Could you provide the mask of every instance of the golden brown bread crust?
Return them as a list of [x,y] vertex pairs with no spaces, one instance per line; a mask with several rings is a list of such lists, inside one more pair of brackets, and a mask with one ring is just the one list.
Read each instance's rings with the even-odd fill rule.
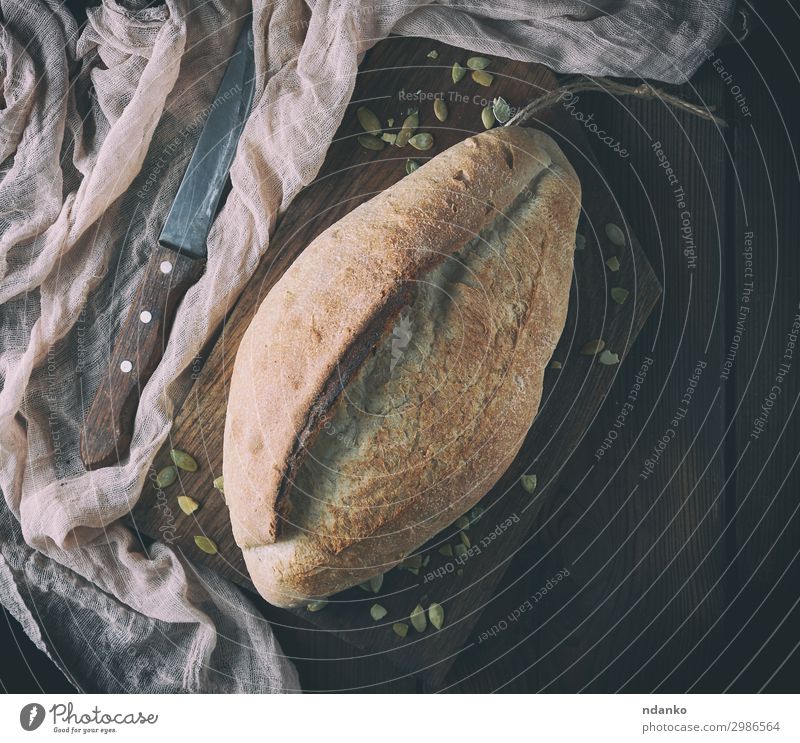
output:
[[[581,190],[576,175],[556,144],[540,131],[508,127],[481,134],[447,150],[385,192],[361,206],[314,240],[267,296],[246,333],[236,358],[227,411],[224,452],[225,489],[235,536],[257,589],[272,603],[285,607],[336,592],[386,570],[475,504],[512,462],[538,409],[543,372],[564,326]],[[425,340],[425,358],[395,368],[387,380],[377,359],[388,352],[393,323],[404,306],[419,302],[445,260],[466,246],[471,274],[454,281],[441,326],[432,325]],[[370,417],[355,404],[361,398],[386,406],[385,391],[413,391],[414,403],[397,414]],[[333,421],[343,428],[357,417],[354,439],[336,449],[320,431]],[[492,239],[502,242],[502,252],[493,247]]]

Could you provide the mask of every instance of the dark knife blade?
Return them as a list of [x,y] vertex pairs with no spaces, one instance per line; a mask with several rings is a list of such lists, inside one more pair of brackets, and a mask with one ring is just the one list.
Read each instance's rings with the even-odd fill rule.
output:
[[159,238],[150,255],[139,287],[118,334],[109,363],[83,425],[81,436],[81,457],[88,470],[108,465],[120,460],[128,451],[139,394],[162,357],[174,311],[187,289],[199,279],[203,272],[207,250],[206,241],[234,157],[241,132],[251,108],[255,79],[252,26],[248,17],[229,61],[215,98],[208,111],[203,128]]

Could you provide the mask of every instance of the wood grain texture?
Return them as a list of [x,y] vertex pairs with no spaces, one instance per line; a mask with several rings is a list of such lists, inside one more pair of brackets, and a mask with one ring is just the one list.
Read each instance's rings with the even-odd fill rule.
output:
[[[554,357],[564,366],[547,372],[540,413],[514,465],[482,502],[486,513],[469,531],[473,552],[461,565],[433,551],[430,566],[418,575],[396,570],[387,575],[379,602],[389,610],[386,619],[376,627],[367,611],[376,598],[356,588],[341,595],[342,602],[314,614],[302,610],[296,614],[265,608],[283,643],[316,632],[333,633],[379,661],[377,679],[407,689],[412,675],[421,675],[429,685],[439,685],[457,656],[469,650],[472,629],[506,568],[523,545],[540,508],[558,496],[553,485],[593,419],[621,367],[599,365],[594,358],[579,353],[586,341],[602,337],[611,349],[624,358],[660,294],[659,285],[634,235],[628,231],[625,247],[615,248],[605,235],[605,224],[627,225],[587,143],[583,130],[564,107],[543,114],[538,125],[557,139],[578,172],[584,190],[584,212],[579,229],[587,238],[586,248],[576,253],[576,268],[566,329]],[[420,161],[482,129],[480,110],[495,95],[502,95],[513,105],[522,105],[556,84],[552,74],[542,67],[498,60],[492,67],[496,80],[488,90],[467,79],[453,87],[449,67],[469,55],[436,43],[438,60],[427,59],[428,46],[411,39],[391,38],[372,50],[362,65],[353,99],[319,176],[296,200],[280,221],[269,252],[230,315],[176,421],[169,445],[191,452],[202,465],[198,474],[182,474],[179,483],[163,494],[148,487],[131,518],[142,533],[175,543],[190,556],[249,588],[242,558],[230,532],[227,511],[211,480],[221,472],[222,439],[228,382],[239,341],[261,300],[292,261],[316,235],[360,203],[402,178],[408,157]],[[367,103],[383,121],[392,116],[398,122],[408,106],[420,107],[421,130],[433,132],[437,145],[427,153],[389,147],[378,153],[363,150],[356,142],[355,108]],[[444,630],[398,639],[387,624],[405,618],[419,600],[443,604],[448,619]],[[448,98],[450,115],[443,125],[434,118],[431,99],[420,101],[397,100],[401,91],[459,94]],[[210,557],[196,550],[191,537],[204,532],[219,544],[220,554]],[[333,680],[337,688],[373,687],[376,682],[347,672]],[[184,517],[176,507],[176,496],[184,492],[203,504],[193,517]],[[519,476],[525,472],[537,474],[539,486],[533,497],[519,485]],[[629,288],[631,296],[620,306],[608,298],[611,285]],[[612,273],[604,262],[616,255],[621,269]],[[444,577],[424,580],[430,571],[443,571]],[[155,468],[169,461],[166,447]]]
[[116,463],[128,452],[136,409],[140,392],[160,360],[167,343],[175,309],[188,288],[201,277],[205,262],[185,257],[168,248],[159,245],[154,247],[143,272],[143,277],[117,335],[108,367],[102,376],[100,385],[84,421],[81,433],[81,457],[88,470]]

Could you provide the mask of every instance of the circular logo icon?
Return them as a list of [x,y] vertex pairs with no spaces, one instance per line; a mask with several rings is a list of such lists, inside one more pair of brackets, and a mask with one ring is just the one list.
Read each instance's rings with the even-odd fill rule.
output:
[[41,704],[35,703],[30,703],[23,707],[20,714],[20,723],[23,729],[27,731],[32,731],[37,729],[43,723],[45,716],[45,709]]

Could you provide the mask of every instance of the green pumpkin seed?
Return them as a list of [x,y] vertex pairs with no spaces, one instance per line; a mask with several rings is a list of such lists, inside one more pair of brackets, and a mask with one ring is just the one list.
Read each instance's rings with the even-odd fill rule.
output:
[[473,81],[482,86],[487,87],[491,85],[494,79],[492,74],[488,73],[483,70],[474,70],[471,74]]
[[384,574],[380,574],[373,577],[367,582],[372,593],[377,594],[380,590],[382,586],[384,578]]
[[490,129],[494,126],[495,122],[495,117],[491,107],[487,106],[482,109],[481,116],[482,122],[486,130]]
[[527,493],[532,494],[535,492],[538,482],[537,475],[533,474],[527,474],[520,477],[520,481],[523,488]]
[[605,341],[601,339],[596,339],[588,342],[583,346],[580,352],[583,355],[596,355],[602,351],[605,347]]
[[507,101],[501,97],[498,97],[494,99],[492,106],[494,117],[499,123],[504,124],[511,118],[512,114],[511,108]]
[[411,623],[415,630],[420,633],[424,632],[427,626],[427,621],[425,611],[422,606],[418,604],[412,611],[409,617]]
[[491,64],[491,60],[487,58],[478,56],[474,56],[469,58],[466,63],[467,67],[472,70],[483,70]]
[[575,250],[584,250],[586,246],[586,239],[584,235],[577,233],[575,243]]
[[428,616],[432,625],[439,631],[444,626],[444,611],[440,604],[434,602],[429,605],[428,612]]
[[431,556],[430,555],[426,555],[423,560],[422,565],[423,568],[427,567],[430,562],[431,558]]
[[459,568],[456,572],[457,576],[463,576],[464,572],[463,569]]
[[629,295],[629,291],[621,287],[613,287],[610,291],[610,296],[616,303],[620,305],[624,304],[627,300]]
[[605,261],[606,264],[611,271],[615,272],[619,271],[620,267],[620,262],[616,256],[612,256],[612,257]]
[[401,638],[406,638],[408,631],[408,625],[404,623],[400,622],[401,623],[395,623],[392,625],[392,629],[396,635],[397,635]]
[[211,555],[215,554],[219,551],[214,541],[207,537],[202,535],[194,536],[194,541],[197,547],[204,552]]
[[420,167],[420,163],[414,160],[410,159],[406,161],[405,169],[407,174],[410,174]]
[[456,61],[453,65],[451,72],[453,83],[456,84],[465,76],[467,70],[461,65]]
[[431,149],[433,145],[433,139],[432,135],[426,132],[421,132],[411,137],[408,141],[409,144],[416,149],[423,151]]
[[446,104],[443,99],[438,98],[434,100],[433,108],[434,112],[437,119],[441,122],[445,122],[448,116],[448,109]]
[[438,51],[434,50],[431,50],[426,56],[427,58],[432,59],[434,60],[438,58]]
[[329,602],[325,599],[321,599],[310,602],[311,603],[307,604],[306,609],[311,612],[315,612],[319,611],[323,609],[327,606]]
[[382,130],[380,121],[374,112],[365,106],[357,108],[357,117],[360,124],[364,131],[371,134],[376,134]]
[[387,615],[387,610],[381,605],[376,603],[371,606],[370,611],[370,615],[374,621],[379,621]]
[[196,472],[198,468],[198,465],[196,461],[192,456],[185,452],[177,449],[172,449],[170,453],[171,458],[175,465],[180,469],[189,472]]
[[559,361],[555,360],[551,362],[550,367],[552,369],[561,369],[563,364]]
[[403,147],[408,143],[414,132],[419,125],[419,117],[418,112],[414,111],[407,116],[403,123],[395,141],[395,145],[399,147]]
[[465,515],[463,515],[456,520],[455,525],[458,529],[468,529],[470,525],[469,518]]
[[389,144],[394,144],[397,138],[397,134],[387,132],[382,134],[380,138],[385,142]]
[[467,547],[463,544],[456,544],[453,548],[454,555],[457,557],[461,557],[467,554]]
[[394,118],[390,118],[388,119],[387,120],[387,127],[389,128],[393,127],[394,123]]
[[608,238],[615,246],[622,247],[626,245],[625,235],[622,229],[614,223],[609,223],[605,225],[605,231]]
[[178,505],[184,514],[191,515],[199,509],[199,502],[188,496],[182,495],[177,498]]
[[607,349],[601,352],[598,358],[598,363],[605,365],[614,365],[619,364],[620,360],[618,354],[614,353]]
[[469,513],[469,519],[472,524],[476,523],[482,516],[484,512],[483,508],[480,505],[473,507]]
[[213,487],[219,491],[224,494],[224,479],[222,475],[214,479],[213,483]]
[[382,150],[384,146],[384,142],[379,138],[370,134],[363,134],[358,136],[357,140],[360,146],[367,150],[378,151]]
[[438,553],[446,557],[453,557],[453,549],[451,545],[446,544],[439,548]]
[[160,470],[157,474],[155,481],[156,486],[161,489],[167,488],[175,482],[177,478],[177,471],[176,467],[170,465]]
[[421,554],[415,554],[404,559],[401,563],[401,567],[408,569],[409,568],[414,568],[419,569],[422,565],[423,560]]
[[460,538],[462,543],[465,547],[469,549],[471,547],[471,543],[469,538],[466,532],[462,531],[461,533],[460,531]]

